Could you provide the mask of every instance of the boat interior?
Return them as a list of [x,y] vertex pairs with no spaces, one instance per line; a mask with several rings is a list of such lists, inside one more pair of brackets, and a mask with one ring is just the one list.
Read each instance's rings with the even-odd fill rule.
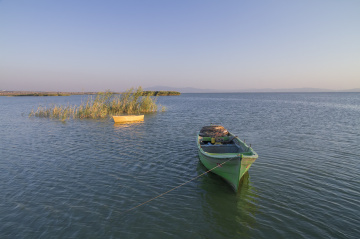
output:
[[233,139],[235,138],[231,137],[217,137],[215,142],[211,142],[211,138],[209,137],[201,137],[199,138],[201,147],[205,152],[210,153],[221,153],[219,154],[226,153],[239,153],[244,152],[241,146],[240,145],[235,143]]

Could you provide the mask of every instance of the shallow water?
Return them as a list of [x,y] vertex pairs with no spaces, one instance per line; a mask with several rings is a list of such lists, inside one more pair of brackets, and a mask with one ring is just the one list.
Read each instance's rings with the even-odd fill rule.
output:
[[[111,119],[99,120],[69,120],[65,122],[41,118],[28,118],[28,113],[39,105],[64,104],[79,104],[85,96],[53,97],[0,97],[0,193],[0,238],[355,238],[359,235],[360,205],[359,161],[360,157],[360,93],[251,93],[245,94],[184,94],[180,96],[160,97],[157,101],[168,109],[164,112],[145,115],[145,121],[140,123],[117,125]],[[199,162],[195,139],[196,132],[205,124],[220,123],[250,144],[259,156],[242,183],[239,192],[235,194],[229,186],[215,175],[208,174],[146,204],[127,212],[126,211],[207,171]]]

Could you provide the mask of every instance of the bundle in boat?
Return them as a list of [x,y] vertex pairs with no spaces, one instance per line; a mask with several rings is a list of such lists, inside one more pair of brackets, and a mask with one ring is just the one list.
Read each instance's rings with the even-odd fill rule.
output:
[[229,135],[229,133],[223,126],[217,125],[213,125],[209,126],[204,126],[200,131],[199,135],[203,137],[224,137]]

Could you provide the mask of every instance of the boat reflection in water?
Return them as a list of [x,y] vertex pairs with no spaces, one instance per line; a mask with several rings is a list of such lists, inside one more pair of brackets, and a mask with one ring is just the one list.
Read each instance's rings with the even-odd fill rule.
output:
[[[114,123],[113,125],[114,129],[114,133],[116,133],[117,137],[120,141],[116,142],[123,147],[128,144],[124,144],[124,140],[125,141],[132,144],[127,145],[130,147],[133,147],[133,145],[138,145],[139,140],[143,137],[144,133],[144,121],[139,121],[135,122],[119,123]],[[127,135],[126,136],[126,137],[123,136]]]
[[[250,230],[256,226],[256,219],[255,215],[258,210],[258,196],[256,188],[251,184],[249,173],[246,172],[239,184],[239,188],[238,193],[234,194],[231,186],[215,174],[209,173],[201,178],[200,188],[203,190],[201,194],[202,198],[203,218],[208,221],[206,224],[215,225],[211,229],[214,234],[226,237],[233,235],[240,238],[249,236]],[[204,171],[204,168],[199,161],[199,165],[197,169],[200,174]]]
[[139,126],[144,124],[144,121],[136,121],[134,122],[128,122],[118,123],[114,123],[114,128],[118,129],[131,127],[134,126]]

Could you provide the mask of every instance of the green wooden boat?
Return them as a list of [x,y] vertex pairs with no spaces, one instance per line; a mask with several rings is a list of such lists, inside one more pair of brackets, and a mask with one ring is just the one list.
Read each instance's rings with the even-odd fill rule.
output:
[[209,170],[213,169],[212,172],[218,175],[230,184],[236,193],[238,190],[240,181],[243,176],[249,169],[252,164],[258,157],[257,153],[249,146],[245,142],[241,141],[238,137],[227,131],[224,127],[217,125],[213,125],[209,126],[204,126],[197,135],[197,144],[199,152],[199,158],[203,165]]

